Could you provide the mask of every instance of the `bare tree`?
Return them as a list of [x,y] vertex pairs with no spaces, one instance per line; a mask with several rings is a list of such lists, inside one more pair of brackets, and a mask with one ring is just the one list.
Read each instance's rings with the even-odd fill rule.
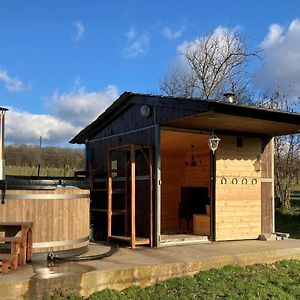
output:
[[225,92],[234,92],[241,101],[246,93],[250,77],[250,74],[247,69],[248,60],[252,57],[258,57],[258,51],[252,52],[248,50],[244,41],[241,36],[224,28],[218,28],[213,32],[206,36],[195,40],[186,44],[182,51],[182,60],[178,62],[170,68],[161,83],[161,91],[170,96],[198,97],[204,99],[220,99]]
[[[170,96],[179,96],[191,98],[210,99],[221,99],[225,92],[232,92],[236,94],[236,100],[239,102],[252,102],[248,86],[251,79],[251,74],[247,71],[250,58],[258,58],[260,61],[260,50],[250,51],[247,47],[244,39],[237,33],[224,28],[217,28],[215,31],[204,37],[196,39],[182,47],[182,56],[167,72],[161,83],[161,91]],[[291,205],[290,200],[290,193],[293,182],[299,173],[300,149],[300,139],[299,134],[275,137],[275,193],[278,200],[277,205],[284,208],[289,209]],[[266,92],[261,100],[254,103],[255,105],[269,108],[282,110],[291,112],[297,106],[293,102],[284,100],[288,98],[280,92],[281,88],[277,88],[274,93]]]
[[168,71],[161,83],[161,91],[169,96],[177,96],[189,98],[195,97],[199,96],[197,94],[196,78],[188,67],[179,63],[172,66]]
[[[274,160],[275,190],[276,204],[278,208],[283,208],[289,210],[291,207],[291,199],[290,195],[293,183],[297,181],[299,172],[300,150],[300,134],[292,134],[290,135],[274,137]],[[280,86],[278,86],[274,92],[267,92],[262,96],[261,100],[257,102],[257,106],[292,112],[296,109],[299,104],[299,98],[293,101],[285,99],[291,98],[282,94]]]
[[274,145],[275,147],[275,191],[277,202],[277,206],[281,208],[290,209],[291,207],[291,197],[290,197],[292,186],[294,182],[299,171],[298,166],[299,157],[300,143],[299,134],[294,134],[292,135],[276,137]]

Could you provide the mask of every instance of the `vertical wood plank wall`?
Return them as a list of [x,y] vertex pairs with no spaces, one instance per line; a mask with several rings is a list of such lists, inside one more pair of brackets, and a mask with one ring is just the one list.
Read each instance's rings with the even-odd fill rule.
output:
[[142,144],[154,147],[155,143],[155,132],[153,128],[148,129],[133,133],[121,135],[117,137],[113,137],[101,140],[92,141],[88,143],[88,148],[92,150],[93,156],[93,161],[90,162],[90,167],[95,170],[100,170],[103,172],[107,172],[107,154],[109,149],[113,147],[117,147],[121,145],[136,144]]
[[269,138],[267,139],[263,139],[262,144],[262,148],[261,163],[262,161],[261,178],[262,181],[261,186],[262,190],[261,191],[261,202],[262,216],[261,214],[262,232],[263,234],[272,233],[274,232],[275,228],[273,228],[273,219],[274,209],[273,205],[274,195],[274,169],[273,162],[274,152],[273,154],[274,148],[273,139]]
[[[107,172],[108,164],[108,157],[107,155],[110,148],[122,145],[135,144],[142,144],[155,147],[155,132],[154,127],[136,132],[112,137],[101,137],[102,132],[99,136],[99,140],[92,141],[88,143],[88,148],[91,150],[93,159],[89,163],[89,167],[93,170],[98,170],[104,173],[104,177]],[[149,213],[149,196],[148,194],[150,190],[148,181],[141,181],[136,181],[136,234],[141,237],[148,236],[150,231],[148,219]],[[107,235],[107,217],[106,213],[95,211],[91,211],[92,220],[95,225],[94,229],[95,235],[105,239]],[[104,193],[99,193],[92,193],[91,200],[91,205],[96,208],[107,209],[107,195]],[[113,235],[124,235],[124,223],[122,217],[116,216],[111,229]],[[148,175],[148,171],[144,174],[137,170],[137,175],[144,175]],[[138,161],[136,165],[138,169],[143,165]],[[118,129],[112,126],[112,130],[118,131]],[[126,221],[129,226],[130,222],[129,217]],[[145,160],[142,156],[142,163],[145,164]],[[127,126],[123,124],[124,130]],[[140,157],[143,154],[139,153]],[[136,158],[139,160],[139,156]]]
[[[85,196],[89,194],[89,190],[82,190],[78,188],[58,188],[54,190],[6,190],[6,196],[14,195],[16,196],[20,195],[20,199],[7,199],[4,204],[0,205],[0,221],[23,222],[28,221],[33,222],[33,241],[34,245],[33,252],[36,253],[75,249],[88,245],[89,241],[77,243],[73,243],[63,246],[37,248],[34,243],[60,242],[81,239],[89,236],[89,198],[79,196],[81,195]],[[75,198],[69,199],[51,199],[52,194],[54,196],[64,195],[66,194],[73,194]],[[49,195],[50,199],[34,199],[30,199],[31,196],[44,195]],[[23,200],[23,195],[29,198]]]
[[[179,210],[179,206],[181,195],[181,187],[209,187],[210,177],[209,152],[207,142],[207,135],[194,134],[181,132],[162,130],[161,135],[161,172],[162,180],[161,213],[161,231],[164,233],[171,229],[176,229],[180,228]],[[191,162],[191,145],[195,145],[194,157],[197,162],[197,166],[193,167],[185,165]]]
[[216,155],[216,240],[228,240],[251,239],[256,239],[261,233],[261,172],[255,171],[254,166],[255,161],[261,153],[261,138],[243,137],[243,147],[239,148],[236,143],[238,137],[230,136],[220,136],[221,140]]

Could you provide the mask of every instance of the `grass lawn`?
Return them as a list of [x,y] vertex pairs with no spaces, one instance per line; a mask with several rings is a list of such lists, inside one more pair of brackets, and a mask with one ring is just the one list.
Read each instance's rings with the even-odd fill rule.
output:
[[[167,280],[153,286],[144,289],[137,286],[133,286],[120,292],[107,289],[92,295],[87,299],[91,300],[104,299],[110,300],[119,299],[184,299],[277,299],[300,299],[300,260],[286,260],[275,264],[265,265],[241,266],[228,266],[218,269],[200,272],[194,276],[189,276]],[[84,299],[79,296],[60,296],[56,295],[45,299]]]

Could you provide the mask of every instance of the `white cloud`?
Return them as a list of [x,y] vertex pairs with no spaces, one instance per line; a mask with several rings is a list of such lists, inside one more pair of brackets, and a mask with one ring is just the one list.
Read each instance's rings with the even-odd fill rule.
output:
[[163,28],[162,33],[166,38],[170,40],[178,38],[181,36],[185,29],[185,26],[182,26],[179,30],[175,31],[174,31],[167,26]]
[[93,92],[88,92],[85,87],[78,87],[77,90],[71,92],[61,93],[57,91],[49,98],[46,99],[48,107],[56,117],[60,119],[68,122],[74,126],[83,128],[99,116],[113,101],[117,99],[118,95],[118,89],[113,85],[109,85],[103,91]]
[[6,125],[5,129],[6,135],[6,141],[13,143],[31,143],[38,144],[39,139],[41,135],[44,142],[48,144],[55,144],[66,143],[73,136],[78,132],[80,128],[76,127],[69,123],[49,115],[43,114],[33,114],[29,112],[20,111],[10,108],[6,115]]
[[107,86],[103,91],[93,92],[86,91],[85,87],[76,87],[76,91],[63,93],[56,92],[50,97],[46,99],[49,115],[45,114],[35,114],[24,111],[20,111],[10,107],[7,113],[6,128],[6,141],[13,143],[33,143],[37,144],[41,135],[45,144],[65,144],[83,128],[99,116],[118,96],[118,91],[116,87],[112,85]]
[[283,29],[280,25],[276,24],[272,24],[269,28],[269,30],[268,34],[261,44],[261,47],[264,48],[268,48],[278,43],[282,42],[283,38],[283,36],[282,35],[284,30]]
[[134,27],[130,27],[129,29],[125,34],[125,35],[127,38],[127,39],[131,40],[129,39],[133,39],[135,38],[137,33],[136,32],[135,28]]
[[72,24],[75,26],[75,27],[77,31],[74,40],[76,42],[83,38],[85,33],[85,28],[82,23],[81,21],[77,21]]
[[11,92],[19,92],[24,90],[25,89],[24,85],[22,81],[17,78],[19,77],[14,77],[10,76],[8,72],[6,70],[2,69],[0,69],[0,81],[2,81],[3,82],[6,89]]
[[300,96],[300,21],[296,19],[293,20],[288,28],[284,28],[277,24],[273,24],[269,27],[269,31],[265,39],[262,41],[261,46],[264,51],[265,58],[265,62],[262,68],[256,74],[255,82],[259,87],[265,89],[272,88],[280,84],[281,92],[285,93],[289,93],[290,96]]
[[123,51],[124,56],[127,58],[136,58],[136,57],[145,55],[148,52],[150,43],[150,39],[148,33],[138,34],[138,32],[132,27],[125,33],[126,41],[126,46]]

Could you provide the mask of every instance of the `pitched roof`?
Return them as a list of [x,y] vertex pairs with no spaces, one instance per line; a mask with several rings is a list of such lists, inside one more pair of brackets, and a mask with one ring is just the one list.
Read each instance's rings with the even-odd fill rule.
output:
[[[94,121],[77,134],[69,143],[83,143],[99,130],[104,127],[107,121],[120,109],[130,104],[131,100],[137,97],[143,97],[144,102],[153,105],[166,106],[171,104],[181,110],[182,106],[194,108],[195,112],[189,116],[179,119],[174,118],[160,124],[162,125],[190,129],[195,129],[210,130],[214,129],[220,131],[228,131],[247,132],[256,134],[273,136],[299,132],[300,126],[300,114],[264,108],[242,104],[219,101],[196,99],[197,98],[190,99],[182,97],[174,97],[126,92],[125,92]],[[210,121],[212,114],[218,119],[213,125]]]

